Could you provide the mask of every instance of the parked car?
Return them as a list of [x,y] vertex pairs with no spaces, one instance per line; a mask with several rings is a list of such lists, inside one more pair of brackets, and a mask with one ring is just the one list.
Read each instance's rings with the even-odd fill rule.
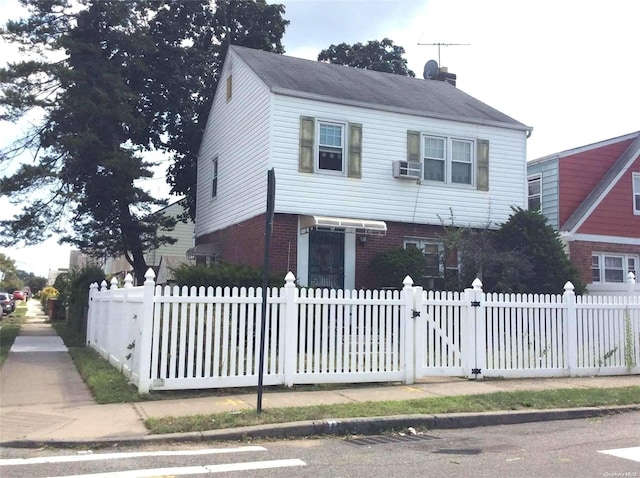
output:
[[26,300],[26,295],[23,291],[19,290],[15,290],[12,295],[13,295],[14,300]]
[[12,297],[12,295],[6,292],[0,292],[0,304],[2,308],[2,314],[8,314],[12,313],[15,309],[15,302]]

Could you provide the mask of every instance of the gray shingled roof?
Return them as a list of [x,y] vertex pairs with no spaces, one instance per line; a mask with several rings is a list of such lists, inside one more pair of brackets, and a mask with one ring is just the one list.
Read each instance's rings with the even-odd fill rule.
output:
[[432,80],[427,80],[295,58],[283,55],[235,46],[230,46],[233,53],[237,54],[274,93],[316,99],[335,103],[360,106],[371,108],[479,124],[494,125],[513,129],[528,130],[532,129],[445,82]]

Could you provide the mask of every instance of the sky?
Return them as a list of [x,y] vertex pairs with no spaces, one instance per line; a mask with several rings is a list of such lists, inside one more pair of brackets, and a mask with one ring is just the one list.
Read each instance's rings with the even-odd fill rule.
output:
[[[494,0],[287,0],[274,2],[286,5],[285,19],[291,21],[283,38],[286,55],[315,60],[319,52],[333,44],[365,42],[387,38],[405,49],[409,68],[421,79],[426,61],[434,59],[457,75],[456,87],[534,129],[527,143],[527,160],[593,143],[640,130],[640,73],[638,24],[640,4],[637,0],[538,0],[534,1]],[[68,266],[69,246],[56,246],[53,240],[40,246],[0,249],[16,261],[18,268],[44,276],[52,269]],[[19,16],[17,0],[0,0],[0,22]],[[167,192],[160,167],[158,176],[146,184],[155,195],[164,196]],[[0,143],[5,144],[16,132],[14,125],[0,124]],[[0,203],[0,218],[6,217],[6,203]],[[1,49],[0,62],[6,61],[7,49]],[[435,44],[462,44],[437,47]]]

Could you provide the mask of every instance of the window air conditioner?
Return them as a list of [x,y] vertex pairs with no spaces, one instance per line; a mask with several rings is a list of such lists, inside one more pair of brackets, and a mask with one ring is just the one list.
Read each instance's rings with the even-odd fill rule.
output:
[[393,161],[393,177],[397,178],[420,179],[422,174],[422,162],[404,161]]

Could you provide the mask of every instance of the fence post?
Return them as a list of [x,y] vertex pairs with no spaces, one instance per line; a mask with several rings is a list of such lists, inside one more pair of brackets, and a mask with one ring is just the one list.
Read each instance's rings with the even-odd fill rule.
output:
[[461,344],[462,366],[464,374],[469,378],[478,378],[486,364],[486,338],[485,334],[486,326],[484,320],[483,305],[481,300],[483,294],[482,283],[478,277],[472,282],[472,288],[468,288],[464,290],[466,306],[462,308],[461,327]]
[[413,350],[415,342],[414,311],[414,294],[413,281],[411,277],[407,275],[403,281],[402,297],[404,302],[404,317],[401,317],[402,323],[402,337],[401,344],[404,348],[404,352],[403,356],[405,373],[404,383],[409,384],[414,383],[414,352]]
[[285,277],[285,285],[283,289],[285,302],[284,315],[284,335],[282,344],[284,348],[284,383],[286,387],[292,387],[294,384],[294,377],[296,372],[297,352],[299,339],[298,338],[298,308],[297,304],[298,290],[295,284],[296,278],[290,270]]
[[109,293],[108,311],[106,331],[106,340],[105,344],[106,354],[106,359],[113,365],[112,359],[114,356],[117,349],[117,342],[116,338],[120,327],[118,314],[116,312],[115,300],[116,291],[119,287],[117,278],[113,277],[110,282]]
[[88,304],[87,321],[87,328],[85,341],[87,346],[91,347],[93,338],[93,334],[95,329],[95,318],[96,306],[93,302],[94,296],[98,289],[98,284],[94,282],[90,284]]
[[577,317],[576,306],[575,287],[569,280],[564,287],[563,299],[565,310],[564,325],[564,329],[567,346],[567,365],[570,377],[575,377],[577,374]]
[[413,309],[412,313],[413,327],[413,339],[410,345],[413,352],[413,362],[414,366],[412,378],[423,377],[423,371],[426,355],[427,330],[426,323],[427,318],[425,317],[423,287],[421,286],[413,286]]
[[636,286],[636,278],[633,272],[629,272],[627,275],[627,279],[628,289],[629,296],[633,296],[635,292],[636,293],[640,291]]
[[143,303],[142,316],[138,321],[139,326],[136,346],[133,351],[138,354],[138,368],[137,372],[138,378],[138,391],[141,395],[150,392],[151,382],[151,367],[153,320],[154,308],[155,274],[150,267],[145,275],[145,281],[143,285]]

